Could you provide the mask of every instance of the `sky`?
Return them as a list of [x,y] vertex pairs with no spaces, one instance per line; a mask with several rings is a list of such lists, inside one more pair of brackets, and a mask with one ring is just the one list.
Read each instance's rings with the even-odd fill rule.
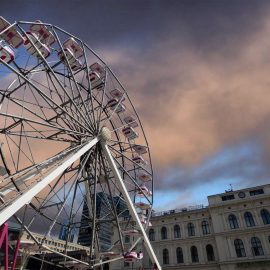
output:
[[100,1],[67,0],[47,1],[29,0],[1,0],[1,15],[10,21],[21,20],[32,21],[38,19],[58,26],[77,36],[89,44],[114,71],[127,90],[134,104],[142,122],[150,145],[155,175],[155,207],[156,211],[202,204],[207,205],[207,196],[223,192],[232,185],[233,189],[237,189],[269,183],[270,171],[270,41],[270,2],[251,0],[196,0],[114,0]]

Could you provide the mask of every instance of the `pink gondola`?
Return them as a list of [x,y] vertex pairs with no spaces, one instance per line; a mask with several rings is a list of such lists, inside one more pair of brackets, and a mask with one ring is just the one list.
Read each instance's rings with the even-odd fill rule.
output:
[[[40,41],[38,35],[32,32],[26,32],[27,35],[25,39],[24,44],[28,52],[34,56],[39,57],[40,57],[40,53],[44,58],[47,58],[50,54],[51,52],[48,46]],[[35,46],[35,47],[31,44],[30,39]],[[35,48],[36,46],[37,50]]]
[[39,20],[38,20],[35,22],[39,24],[32,24],[30,27],[30,31],[38,36],[40,41],[48,46],[52,45],[55,41],[55,38],[51,31],[49,31],[47,27]]
[[144,184],[140,186],[140,190],[139,188],[137,194],[142,197],[145,196],[152,196],[152,193]]
[[145,146],[137,145],[133,145],[132,148],[140,155],[147,153],[147,147]]
[[[4,40],[15,48],[17,48],[21,45],[23,44],[24,40],[22,36],[17,30],[15,26],[13,26],[8,29],[8,30],[4,32],[1,36]],[[0,32],[4,31],[7,27],[8,28],[11,24],[2,17],[0,17]]]
[[144,160],[142,156],[137,156],[133,158],[132,157],[132,161],[141,166],[143,166],[147,165],[147,161]]
[[[72,70],[76,71],[82,67],[82,64],[79,59],[83,54],[83,50],[81,46],[72,38],[68,38],[63,44],[63,50],[66,56],[68,62]],[[64,55],[62,51],[61,50],[58,54],[62,62],[63,61],[67,66]]]
[[135,206],[141,209],[142,210],[146,210],[151,208],[150,204],[142,202],[138,202],[134,204],[136,205]]
[[4,62],[9,64],[10,63],[15,59],[15,55],[14,51],[9,47],[11,46],[5,45],[0,43],[0,59],[4,61]]
[[125,123],[129,125],[129,126],[134,128],[138,126],[137,120],[133,117],[132,116],[128,116],[124,118]]
[[134,251],[130,251],[132,252],[128,252],[124,254],[124,261],[127,262],[137,262],[135,261],[139,260],[143,259],[143,253],[141,252],[138,253]]
[[[82,65],[79,59],[76,58],[73,53],[69,48],[65,48],[64,51],[65,54],[68,62],[72,70],[76,71],[76,70],[80,69]],[[58,54],[60,59],[65,63],[65,59],[64,55],[62,51],[61,50]]]
[[[109,100],[107,104],[107,105],[111,110],[115,110],[116,113],[124,112],[126,108],[125,109],[125,105],[120,102],[119,101],[117,98],[112,98],[114,99]],[[122,100],[123,102],[123,99]]]
[[138,176],[139,179],[144,182],[147,182],[152,180],[152,177],[148,174],[144,173],[140,173]]
[[139,135],[138,134],[132,127],[127,127],[123,129],[122,130],[123,134],[129,139],[134,139],[138,138]]
[[105,76],[105,70],[99,63],[95,63],[90,66],[90,80],[92,88],[93,89],[102,90],[104,82]]
[[113,89],[115,90],[110,91],[111,96],[114,98],[122,99],[121,98],[123,97],[124,93],[117,89]]

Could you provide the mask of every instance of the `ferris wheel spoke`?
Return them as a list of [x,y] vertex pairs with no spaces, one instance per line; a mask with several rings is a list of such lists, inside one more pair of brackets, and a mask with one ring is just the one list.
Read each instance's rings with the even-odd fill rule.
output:
[[109,145],[108,146],[113,152],[119,154],[120,156],[118,157],[123,157],[131,163],[129,164],[132,164],[135,168],[145,171],[147,174],[151,175],[151,172],[147,170],[141,165],[138,164],[122,152],[116,149],[116,148]]
[[[120,164],[121,163],[116,160],[118,159],[114,159],[114,160],[118,165],[125,173],[129,178],[132,182],[132,183],[135,187],[135,190],[132,191],[134,191],[139,190],[143,192],[143,191],[136,181],[136,179],[130,175],[130,173]],[[152,204],[152,200],[151,202],[148,197],[146,195],[142,195],[144,196],[143,198],[147,200],[150,203],[148,204]]]
[[58,176],[82,155],[90,149],[98,142],[98,141],[97,137],[91,141],[87,143],[78,151],[71,157],[65,162],[59,166],[54,170],[46,176],[32,188],[25,192],[25,193],[15,200],[9,205],[4,208],[0,213],[0,225],[1,225],[9,218],[13,215],[22,207],[26,204],[37,194],[43,189],[51,182],[52,182],[54,178]]
[[15,70],[9,65],[5,63],[1,58],[0,61],[0,62],[6,66],[10,69],[12,70],[23,79],[27,81],[36,91],[40,93],[41,97],[42,97],[56,106],[56,108],[61,109],[59,110],[64,111],[64,114],[67,115],[74,121],[84,130],[87,129],[85,130],[91,131],[89,130],[75,118],[66,111],[59,105],[55,102],[49,97],[44,93],[37,88],[33,83],[24,76],[23,75],[19,73]]
[[[0,184],[0,224],[13,215],[35,243],[47,253],[52,252],[62,257],[62,261],[55,264],[66,269],[70,269],[69,261],[77,262],[81,265],[90,268],[100,267],[104,264],[117,260],[125,260],[125,254],[145,241],[150,258],[160,268],[152,251],[143,229],[147,227],[140,223],[133,204],[141,200],[149,205],[150,210],[153,205],[153,176],[150,151],[140,120],[126,90],[103,60],[86,44],[78,38],[56,26],[37,21],[14,23],[16,34],[24,36],[24,45],[15,50],[15,61],[8,61],[0,58],[0,83],[0,161],[6,171]],[[69,250],[70,235],[77,234],[84,221],[93,230],[88,232],[90,244],[88,261],[74,259]],[[46,246],[46,237],[57,235],[62,227],[67,231],[64,246],[61,253]],[[123,243],[124,232],[131,229],[142,231],[142,237],[136,237],[133,244],[127,245]],[[101,234],[104,226],[112,226],[116,232],[110,244],[104,241]],[[106,261],[104,251],[122,253],[114,259]],[[128,128],[140,137],[134,140],[124,131]],[[46,254],[40,257],[41,266],[51,261]],[[147,225],[151,214],[149,210],[142,218]],[[31,231],[38,230],[42,236],[38,239]],[[107,135],[113,138],[107,142]],[[100,204],[103,210],[99,213]]]
[[[87,117],[91,127],[92,125],[93,127],[93,123],[92,121],[89,113],[85,105],[83,98],[81,94],[81,91],[79,86],[74,76],[74,74],[71,67],[66,55],[64,52],[64,50],[60,40],[55,30],[52,27],[52,30],[57,40],[58,44],[61,49],[66,62],[68,66],[68,69],[69,73],[71,76],[75,85],[81,101],[82,106],[83,104],[84,112],[85,112]],[[73,100],[75,98],[74,94],[73,96]],[[70,81],[71,83],[71,80]]]
[[[93,100],[92,93],[92,89],[90,79],[90,73],[88,61],[85,50],[85,47],[83,43],[81,42],[83,50],[83,56],[86,66],[86,75],[88,87],[89,91],[88,90],[87,96],[90,96],[90,101],[91,111],[94,112]],[[94,113],[90,114],[92,117],[93,126],[97,131],[97,123],[96,118]]]
[[[81,111],[76,105],[75,100],[76,102],[77,97],[72,98],[68,97],[68,101],[69,102],[65,101],[65,96],[62,96],[57,89],[57,87],[53,81],[49,72],[47,73],[49,77],[52,84],[53,85],[55,90],[54,93],[56,93],[60,100],[61,100],[61,104],[61,108],[65,108],[69,110],[72,117],[77,119],[78,122],[80,118]],[[81,121],[84,123],[82,124],[87,126],[87,123],[81,119]],[[68,107],[63,105],[62,104],[69,105],[74,105]],[[90,128],[92,127],[88,125],[90,130],[93,130]],[[64,94],[66,95],[67,92],[65,90]],[[75,107],[75,110],[72,108]],[[81,126],[77,127],[80,128],[81,128]]]
[[5,133],[15,126],[22,123],[22,122],[35,124],[41,127],[49,127],[59,131],[66,132],[71,134],[78,135],[87,136],[86,134],[64,128],[50,124],[46,122],[41,122],[29,119],[25,117],[20,117],[20,116],[3,113],[0,112],[0,116],[4,116],[8,118],[16,119],[20,120],[20,122],[18,121],[13,124],[9,127],[3,128],[5,129],[0,130],[0,133],[6,134]]

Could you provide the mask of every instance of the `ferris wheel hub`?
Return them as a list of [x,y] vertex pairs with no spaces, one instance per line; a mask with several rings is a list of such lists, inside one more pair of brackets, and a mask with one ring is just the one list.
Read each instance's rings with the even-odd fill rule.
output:
[[104,141],[106,142],[111,140],[111,131],[106,127],[102,127],[100,133],[100,138]]

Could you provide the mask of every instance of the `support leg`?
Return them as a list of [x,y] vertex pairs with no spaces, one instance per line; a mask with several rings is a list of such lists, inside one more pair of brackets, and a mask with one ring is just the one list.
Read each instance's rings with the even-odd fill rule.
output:
[[113,172],[115,179],[118,181],[119,187],[124,197],[128,207],[130,213],[142,233],[142,238],[143,236],[145,246],[150,257],[152,262],[156,265],[157,269],[157,270],[161,270],[161,267],[158,261],[150,242],[144,229],[141,223],[135,208],[133,204],[131,199],[119,172],[111,154],[107,145],[106,142],[102,141],[101,143],[102,147],[104,153]]

